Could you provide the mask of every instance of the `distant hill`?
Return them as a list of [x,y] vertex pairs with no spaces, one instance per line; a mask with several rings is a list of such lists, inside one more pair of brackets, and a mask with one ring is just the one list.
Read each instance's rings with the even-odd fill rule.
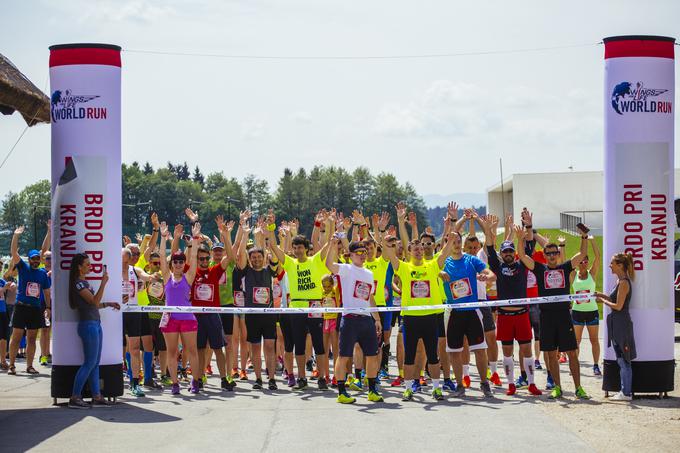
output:
[[455,194],[445,195],[434,194],[424,195],[423,198],[427,207],[432,208],[440,206],[446,206],[451,201],[455,201],[459,206],[464,207],[476,206],[477,207],[486,205],[487,201],[485,193],[459,193]]

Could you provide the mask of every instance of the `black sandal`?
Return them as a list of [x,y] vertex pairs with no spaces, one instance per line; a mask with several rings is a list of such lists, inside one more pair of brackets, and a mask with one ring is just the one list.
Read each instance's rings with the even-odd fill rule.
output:
[[34,375],[35,375],[40,373],[32,366],[28,367],[27,366],[26,373]]

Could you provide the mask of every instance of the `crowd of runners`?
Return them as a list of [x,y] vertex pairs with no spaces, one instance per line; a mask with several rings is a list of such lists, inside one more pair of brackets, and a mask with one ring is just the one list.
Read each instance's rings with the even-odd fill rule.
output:
[[[429,228],[419,233],[415,215],[401,203],[396,206],[396,226],[388,214],[365,216],[357,210],[349,215],[326,209],[317,213],[310,238],[300,234],[297,220],[278,221],[272,211],[255,218],[245,210],[236,221],[214,218],[220,236],[211,238],[202,233],[200,216],[187,207],[188,228],[180,224],[171,227],[151,213],[152,231],[138,234],[135,242],[125,236],[122,252],[122,300],[117,303],[100,302],[108,274],[92,289],[86,278],[90,269],[87,255],[78,254],[72,261],[70,306],[81,316],[78,332],[83,341],[86,361],[76,378],[70,407],[90,407],[82,398],[84,383],[89,382],[94,404],[108,404],[101,396],[96,371],[102,346],[98,309],[143,306],[279,308],[339,307],[358,309],[369,307],[403,307],[402,311],[358,311],[339,313],[257,313],[123,312],[124,344],[123,368],[131,396],[140,397],[168,390],[175,396],[184,390],[196,395],[213,382],[207,377],[219,374],[221,390],[232,392],[238,385],[273,391],[285,388],[304,391],[313,380],[318,390],[338,389],[337,403],[349,404],[364,392],[369,401],[383,402],[381,388],[398,387],[405,402],[419,392],[428,392],[436,400],[464,397],[471,387],[470,358],[473,353],[481,395],[490,398],[498,391],[511,396],[520,391],[559,399],[564,393],[559,364],[567,362],[575,398],[589,399],[580,379],[579,344],[586,330],[592,346],[593,375],[600,375],[599,315],[597,301],[614,306],[609,296],[596,292],[595,280],[602,264],[597,245],[582,225],[579,252],[565,257],[566,239],[544,237],[536,231],[531,214],[525,207],[516,225],[511,216],[501,219],[466,208],[460,218],[458,206],[450,202],[439,240]],[[40,344],[39,364],[50,366],[51,260],[49,226],[42,250],[29,250],[26,262],[17,250],[22,226],[13,233],[10,258],[0,279],[0,367],[10,375],[38,373],[34,361],[38,339]],[[458,306],[470,302],[568,295],[572,293],[592,295],[575,301],[488,307]],[[626,255],[614,255],[609,267],[623,280],[632,275]],[[26,370],[17,370],[17,358],[25,356]],[[410,310],[406,307],[432,305],[432,309]],[[623,391],[614,398],[629,399]]]

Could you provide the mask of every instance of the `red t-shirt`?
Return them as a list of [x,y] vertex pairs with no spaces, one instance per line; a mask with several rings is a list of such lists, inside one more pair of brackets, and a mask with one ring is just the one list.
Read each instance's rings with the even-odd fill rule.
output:
[[219,283],[225,272],[220,263],[206,269],[197,268],[196,275],[191,290],[191,306],[216,307],[220,307]]

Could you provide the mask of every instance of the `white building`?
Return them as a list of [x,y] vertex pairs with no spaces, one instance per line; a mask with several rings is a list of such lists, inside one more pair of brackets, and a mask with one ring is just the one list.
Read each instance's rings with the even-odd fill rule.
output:
[[[504,212],[512,212],[516,223],[523,208],[526,207],[534,213],[534,222],[538,228],[559,228],[569,222],[581,221],[597,232],[602,230],[602,214],[604,199],[604,186],[603,171],[577,172],[571,172],[514,174],[504,179],[503,184],[499,183],[487,189],[487,211],[502,218]],[[680,169],[675,169],[675,198],[680,197]]]

